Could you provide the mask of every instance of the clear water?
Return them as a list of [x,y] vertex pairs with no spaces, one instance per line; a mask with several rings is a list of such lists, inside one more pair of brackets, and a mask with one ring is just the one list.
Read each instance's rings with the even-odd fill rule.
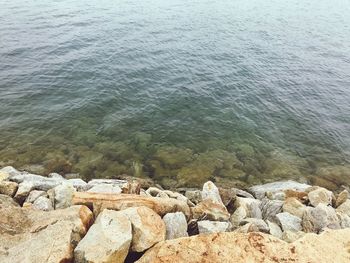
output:
[[166,186],[197,185],[210,178],[221,184],[251,184],[284,178],[310,180],[318,176],[338,185],[347,183],[350,172],[350,2],[346,0],[327,1],[271,0],[198,0],[190,1],[136,0],[46,1],[0,0],[0,165],[11,165],[43,172],[79,173],[84,177],[115,177],[120,174],[150,177]]

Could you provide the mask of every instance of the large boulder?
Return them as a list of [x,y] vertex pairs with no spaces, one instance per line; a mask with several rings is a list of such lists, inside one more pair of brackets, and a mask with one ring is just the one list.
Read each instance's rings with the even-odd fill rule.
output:
[[165,240],[166,230],[164,222],[159,215],[150,208],[140,206],[142,207],[134,207],[130,208],[120,211],[120,213],[124,214],[130,221],[132,225],[132,239],[131,250],[137,252],[141,252],[147,249],[157,243],[161,241]]
[[28,262],[45,263],[72,262],[73,258],[73,251],[76,245],[86,233],[92,219],[92,213],[86,206],[73,206],[64,210],[56,211],[44,212],[37,210],[21,208],[14,206],[6,206],[0,205],[0,262],[5,263],[15,263]]
[[263,199],[265,197],[266,193],[275,194],[275,193],[284,192],[285,190],[289,190],[304,191],[311,186],[306,184],[295,182],[296,181],[287,180],[289,181],[284,181],[269,183],[262,185],[252,186],[254,187],[249,188],[249,190],[255,197],[259,199]]
[[92,263],[103,263],[108,262],[123,263],[128,253],[132,238],[132,229],[130,221],[126,216],[119,212],[105,209],[107,210],[102,211],[83,239],[78,244],[74,251],[74,263],[83,263],[87,262]]
[[232,262],[236,263],[259,262],[269,263],[282,262],[298,262],[327,263],[331,262],[344,263],[350,262],[350,254],[348,253],[350,238],[350,229],[326,231],[320,235],[308,234],[302,238],[290,244],[285,242],[270,235],[259,233],[238,233],[232,232],[208,234],[170,240],[159,243],[145,253],[136,263],[146,263],[150,262],[154,263],[173,262],[181,263],[190,262],[214,262],[221,263]]
[[188,236],[187,227],[187,223],[185,215],[181,212],[177,212],[175,213],[170,213],[166,214],[163,218],[166,228],[166,238],[167,240],[172,239],[183,237],[187,237]]

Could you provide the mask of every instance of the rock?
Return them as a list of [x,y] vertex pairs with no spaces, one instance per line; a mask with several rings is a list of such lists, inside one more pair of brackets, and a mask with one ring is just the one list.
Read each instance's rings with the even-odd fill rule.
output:
[[117,185],[107,184],[97,184],[99,185],[95,185],[86,192],[97,193],[111,193],[118,194],[122,193],[122,189]]
[[233,210],[233,204],[236,198],[236,196],[235,192],[231,189],[229,189],[219,188],[219,192],[222,202],[227,209],[232,208]]
[[201,202],[202,201],[202,197],[201,192],[200,190],[189,190],[185,192],[185,195],[192,203],[197,204]]
[[[13,207],[11,206],[19,207],[19,204],[14,201],[10,196],[2,194],[0,194],[0,208],[3,207]],[[0,229],[1,231],[1,226]]]
[[340,228],[340,224],[339,219],[337,216],[335,209],[331,207],[321,203],[320,204],[315,207],[316,208],[311,207],[307,207],[307,208],[304,213],[302,220],[303,231],[306,232],[311,232],[318,233],[325,228],[338,229]]
[[220,204],[224,206],[220,196],[219,190],[215,185],[213,182],[209,181],[203,185],[202,195],[202,199],[203,201],[208,200],[210,200],[215,203]]
[[235,194],[236,196],[241,197],[250,198],[254,199],[254,196],[249,193],[246,191],[236,188],[231,188],[231,189]]
[[280,238],[278,239],[282,239],[282,231],[280,227],[275,223],[268,220],[266,221],[269,228],[269,233],[275,237]]
[[311,205],[315,207],[319,204],[331,205],[332,203],[332,192],[326,189],[322,188],[318,188],[318,189],[312,191],[308,193],[308,198],[310,202]]
[[48,178],[60,179],[64,179],[63,176],[59,175],[61,174],[55,173],[50,173],[49,175],[48,173]]
[[82,204],[86,205],[90,207],[94,206],[94,212],[97,216],[97,214],[104,209],[121,210],[131,207],[136,207],[145,206],[152,209],[161,216],[163,216],[168,213],[177,212],[183,212],[188,219],[191,213],[189,206],[185,202],[170,198],[169,199],[165,199],[154,197],[147,197],[138,195],[124,194],[105,194],[97,193],[79,192],[75,192],[73,196],[72,204]]
[[348,200],[349,196],[349,192],[346,190],[344,190],[340,193],[339,194],[336,200],[336,206],[335,204],[336,209],[338,207],[346,201]]
[[18,184],[14,182],[6,181],[1,181],[0,179],[0,194],[4,194],[9,196],[13,198],[16,193],[18,188]]
[[308,194],[307,192],[291,190],[289,189],[284,191],[285,195],[285,200],[287,200],[289,198],[295,198],[299,201],[304,204],[308,202]]
[[140,194],[141,188],[141,184],[139,180],[128,180],[127,186],[124,188],[123,189],[123,193],[128,194]]
[[156,187],[149,187],[146,191],[146,192],[149,196],[156,197],[168,198],[169,196],[165,194],[164,196],[163,190],[161,190]]
[[119,212],[106,209],[100,213],[95,222],[91,227],[86,235],[78,244],[74,251],[74,263],[81,263],[87,262],[91,263],[103,263],[108,262],[123,263],[128,253],[132,240],[132,229],[131,224],[127,216]]
[[35,203],[33,202],[41,196],[47,197],[47,193],[44,191],[36,190],[32,190],[34,191],[31,191],[26,199],[26,202],[31,203]]
[[90,189],[92,187],[86,183],[86,182],[79,178],[73,178],[75,179],[70,179],[66,181],[71,184],[72,184],[74,188],[78,191],[86,191]]
[[128,186],[128,182],[127,180],[111,179],[94,179],[90,181],[89,180],[88,185],[93,186],[101,184],[105,185],[106,184],[114,185],[118,186],[122,189]]
[[239,233],[244,233],[255,232],[259,232],[259,230],[258,226],[252,223],[248,223],[244,225],[239,227],[238,228],[234,230],[234,232]]
[[128,208],[119,212],[123,214],[128,217],[132,225],[132,240],[131,251],[137,252],[141,252],[147,249],[157,243],[165,240],[166,231],[165,224],[159,215],[150,208],[140,206],[142,207],[136,207]]
[[269,263],[278,262],[300,262],[327,263],[331,262],[342,263],[350,262],[350,256],[348,252],[348,246],[350,239],[350,229],[327,231],[319,235],[308,234],[296,241],[290,244],[285,242],[270,235],[259,233],[245,233],[227,232],[193,236],[185,238],[174,239],[159,243],[147,251],[136,263],[186,262],[232,262],[236,263],[259,262],[265,262]]
[[167,240],[172,239],[174,239],[182,237],[186,237],[188,236],[187,229],[187,223],[185,215],[181,212],[178,212],[174,213],[170,213],[166,214],[163,218],[166,228],[166,238]]
[[276,215],[279,225],[280,224],[283,231],[289,231],[287,230],[294,231],[301,231],[302,229],[301,222],[302,220],[298,217],[291,214],[287,212],[283,212]]
[[235,202],[234,206],[237,208],[241,206],[242,207],[246,210],[247,217],[254,218],[262,218],[262,213],[260,207],[261,201],[256,199],[248,198],[237,197],[235,201]]
[[262,185],[252,186],[254,187],[249,188],[249,190],[255,197],[259,199],[263,199],[265,195],[266,192],[274,193],[279,192],[283,192],[290,189],[292,190],[303,191],[304,191],[311,186],[309,185],[292,181],[288,180],[290,181],[284,181],[269,183]]
[[350,216],[346,215],[347,214],[337,213],[337,216],[339,220],[340,226],[342,228],[350,228]]
[[269,233],[269,229],[270,230],[268,226],[264,220],[255,218],[247,218],[243,220],[242,219],[241,225],[244,225],[248,223],[254,224],[258,229],[258,231],[262,232]]
[[198,219],[206,219],[216,221],[227,221],[230,217],[230,215],[227,210],[226,207],[221,204],[214,202],[210,199],[206,199],[201,202],[194,207],[191,207],[191,210],[193,218]]
[[60,209],[69,207],[72,203],[72,199],[75,192],[75,188],[69,183],[64,183],[54,188],[54,197],[55,203],[54,201],[55,209]]
[[22,172],[20,172],[11,166],[7,166],[5,167],[0,169],[0,181],[6,180],[11,176],[17,175],[21,173]]
[[24,182],[20,183],[17,191],[14,197],[14,198],[18,203],[22,204],[25,200],[29,194],[34,188],[34,185],[30,182]]
[[47,191],[59,185],[63,182],[65,182],[65,179],[59,178],[50,178],[24,172],[17,172],[19,171],[11,173],[11,174],[9,178],[10,181],[15,181],[13,182],[19,183],[19,188],[20,188],[22,184],[32,185],[32,189],[39,190]]
[[53,207],[51,201],[47,198],[43,196],[39,196],[33,203],[33,208],[44,211],[48,211],[53,210]]
[[282,233],[282,240],[287,241],[285,242],[291,243],[303,237],[306,233],[302,231],[296,231],[298,232],[288,230]]
[[276,215],[281,212],[282,212],[282,207],[284,203],[283,201],[277,200],[270,200],[266,198],[263,198],[259,206],[262,212],[262,218],[265,220],[276,221]]
[[0,220],[0,262],[4,263],[27,262],[47,263],[68,262],[73,262],[73,251],[76,245],[85,234],[92,219],[92,213],[86,206],[75,206],[62,210],[45,212],[37,210],[12,207],[5,207],[1,206],[0,211],[1,215]]
[[336,211],[340,213],[346,214],[346,215],[350,216],[350,200],[347,200],[339,206],[337,207]]
[[230,225],[230,223],[226,222],[221,222],[205,220],[203,221],[199,221],[198,224],[198,229],[200,234],[207,233],[225,232],[229,229]]
[[233,226],[233,227],[237,227],[242,224],[240,223],[244,220],[243,219],[247,217],[247,213],[245,208],[243,206],[239,206],[230,217],[230,221]]
[[283,212],[287,212],[291,214],[300,218],[302,218],[305,210],[306,208],[306,206],[302,204],[299,200],[293,197],[289,198],[288,197],[283,205]]

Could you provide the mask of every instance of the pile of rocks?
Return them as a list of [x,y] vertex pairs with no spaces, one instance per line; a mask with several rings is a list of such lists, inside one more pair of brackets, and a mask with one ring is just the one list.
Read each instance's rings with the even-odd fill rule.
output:
[[[350,243],[350,203],[348,190],[336,194],[324,188],[291,181],[278,182],[255,186],[245,190],[233,188],[225,189],[216,187],[214,183],[210,181],[204,184],[202,189],[177,189],[176,191],[164,190],[140,179],[121,180],[115,179],[96,179],[86,182],[80,179],[67,179],[58,174],[51,174],[47,177],[18,171],[12,167],[0,168],[0,262],[136,262],[315,262],[350,262],[350,255],[347,251]],[[333,253],[329,253],[329,247],[334,248]]]

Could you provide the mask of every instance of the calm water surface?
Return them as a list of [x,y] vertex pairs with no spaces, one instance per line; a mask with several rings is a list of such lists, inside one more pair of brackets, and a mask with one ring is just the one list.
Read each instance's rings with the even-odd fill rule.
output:
[[275,0],[199,0],[189,1],[137,0],[10,1],[0,0],[0,165],[12,165],[42,173],[55,171],[63,173],[79,173],[84,177],[114,177],[120,174],[151,177],[166,186],[197,185],[206,180],[213,179],[219,184],[239,184],[246,185],[284,178],[307,180],[322,178],[339,186],[350,181],[350,3],[346,0],[279,1]]

